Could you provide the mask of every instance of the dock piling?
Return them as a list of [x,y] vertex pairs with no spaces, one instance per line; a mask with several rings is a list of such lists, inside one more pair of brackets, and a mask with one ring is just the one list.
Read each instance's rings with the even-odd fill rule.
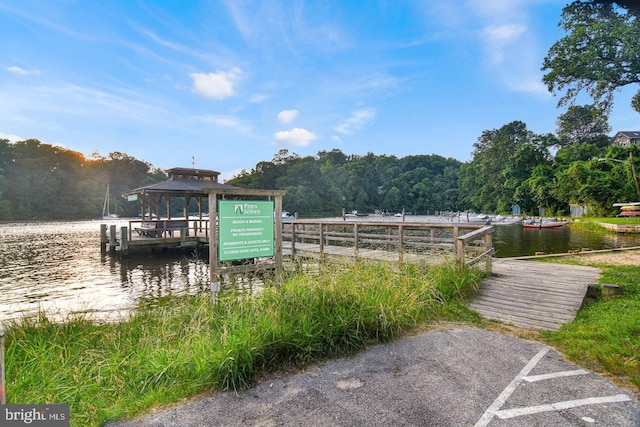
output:
[[107,225],[105,224],[101,224],[100,227],[100,235],[101,253],[105,253],[107,249]]
[[120,232],[120,256],[126,256],[128,253],[129,246],[128,235],[128,227],[124,226],[122,226]]
[[116,225],[114,224],[109,226],[109,250],[111,253],[115,253],[116,248],[117,244],[116,229]]

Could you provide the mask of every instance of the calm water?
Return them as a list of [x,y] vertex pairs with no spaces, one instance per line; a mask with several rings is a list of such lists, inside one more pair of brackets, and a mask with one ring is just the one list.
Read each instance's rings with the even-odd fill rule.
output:
[[64,316],[69,313],[87,311],[95,312],[98,317],[107,317],[124,313],[142,298],[153,298],[168,294],[196,292],[208,283],[208,265],[193,255],[173,252],[167,254],[141,255],[127,259],[102,255],[100,249],[99,226],[103,221],[83,221],[79,222],[26,222],[0,224],[0,321],[25,315],[37,314],[39,310]]
[[[208,259],[186,252],[142,254],[126,259],[101,254],[99,244],[99,225],[104,221],[81,221],[77,222],[25,222],[0,224],[0,321],[36,314],[41,310],[61,316],[76,312],[89,311],[98,317],[109,317],[124,313],[142,298],[156,298],[163,295],[199,292],[208,287]],[[561,253],[583,248],[599,249],[640,245],[640,235],[629,236],[576,231],[568,227],[557,229],[524,229],[520,226],[496,226],[493,238],[498,257],[532,255],[536,252]],[[407,220],[435,221],[437,217],[408,217]],[[388,220],[401,220],[393,217]]]

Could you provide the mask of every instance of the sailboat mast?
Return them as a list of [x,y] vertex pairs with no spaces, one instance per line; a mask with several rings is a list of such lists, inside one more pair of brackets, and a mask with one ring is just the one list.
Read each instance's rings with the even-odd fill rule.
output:
[[109,184],[107,184],[107,186],[104,204],[103,209],[103,216],[108,215],[109,213]]

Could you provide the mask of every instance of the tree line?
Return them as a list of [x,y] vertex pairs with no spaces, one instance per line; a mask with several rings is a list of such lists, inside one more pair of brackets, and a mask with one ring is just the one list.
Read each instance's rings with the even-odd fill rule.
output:
[[623,148],[611,145],[607,123],[592,124],[592,106],[573,107],[560,119],[559,136],[552,134],[539,135],[528,130],[525,123],[516,120],[497,129],[484,131],[475,144],[471,161],[464,163],[457,160],[436,155],[415,155],[402,158],[386,155],[346,155],[339,150],[321,151],[317,155],[303,157],[281,149],[270,162],[259,162],[251,172],[243,171],[227,183],[247,188],[270,188],[287,190],[282,202],[285,209],[307,216],[337,216],[344,209],[362,213],[403,211],[418,214],[433,214],[437,212],[462,211],[509,214],[516,203],[524,214],[537,215],[542,207],[547,214],[567,215],[571,204],[584,205],[592,215],[609,215],[614,213],[613,203],[638,199],[629,161],[629,152],[640,158],[640,147]]
[[[348,155],[337,149],[303,157],[282,149],[269,161],[259,162],[250,172],[244,171],[227,182],[245,188],[287,190],[283,203],[284,209],[305,216],[339,216],[343,210],[361,212],[432,214],[449,211],[471,211],[508,214],[516,203],[525,214],[537,215],[541,207],[549,214],[567,215],[571,203],[587,206],[592,215],[609,215],[617,212],[612,206],[614,202],[639,200],[630,161],[640,158],[640,146],[625,148],[612,145],[607,122],[594,106],[574,106],[558,119],[557,134],[534,134],[523,122],[515,121],[496,129],[484,131],[473,146],[472,160],[464,162],[434,154],[399,157],[391,155]],[[119,195],[128,190],[167,180],[165,172],[123,153],[115,152],[105,157],[95,154],[89,159],[77,152],[31,139],[13,144],[0,139],[0,219],[77,219],[100,218],[108,183],[111,194],[111,211],[123,216],[139,216],[138,203],[124,201]]]
[[[570,2],[563,10],[559,26],[567,34],[551,46],[542,64],[543,80],[552,94],[562,94],[558,104],[569,108],[557,119],[556,134],[534,134],[522,121],[514,121],[499,128],[484,131],[473,145],[472,160],[466,163],[434,154],[418,154],[401,158],[390,155],[347,155],[336,149],[303,157],[285,150],[277,152],[272,160],[259,162],[250,172],[244,171],[228,182],[241,187],[287,190],[283,208],[308,216],[338,215],[344,209],[362,212],[398,212],[402,210],[418,214],[469,210],[490,213],[509,213],[517,203],[525,214],[537,214],[542,207],[549,214],[566,215],[570,204],[585,205],[594,216],[614,214],[613,202],[640,200],[640,192],[634,179],[635,159],[640,158],[640,147],[633,145],[628,148],[611,145],[608,121],[614,93],[623,87],[640,83],[640,8],[633,0],[585,0]],[[0,139],[0,220],[41,218],[46,219],[97,218],[101,213],[107,184],[113,200],[120,201],[118,213],[123,216],[138,216],[137,203],[124,203],[119,196],[125,191],[167,179],[163,171],[123,153],[115,152],[105,157],[96,153],[88,159],[79,153],[32,139],[15,143]],[[593,105],[573,105],[583,91],[593,99]],[[639,90],[631,100],[631,107],[640,113],[640,94]]]
[[166,180],[166,174],[148,163],[119,152],[114,152],[105,157],[96,153],[90,158],[86,158],[83,154],[60,147],[42,143],[34,139],[19,141],[13,144],[5,139],[0,139],[0,220],[51,219],[82,219],[101,218],[108,185],[112,202],[111,213],[115,210],[122,216],[139,216],[139,208],[136,203],[127,203],[119,196],[127,190]]

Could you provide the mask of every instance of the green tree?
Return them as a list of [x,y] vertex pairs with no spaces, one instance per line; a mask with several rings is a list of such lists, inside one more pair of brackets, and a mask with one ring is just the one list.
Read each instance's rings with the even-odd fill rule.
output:
[[[582,90],[586,91],[594,100],[596,107],[608,112],[612,105],[614,92],[625,86],[640,83],[640,15],[635,2],[625,1],[586,0],[573,2],[564,7],[561,21],[559,25],[568,35],[553,44],[544,60],[542,70],[547,73],[542,77],[550,92],[555,94],[567,90],[559,101],[559,105],[571,104]],[[640,113],[640,90],[633,98],[632,106]]]
[[528,193],[522,191],[516,192],[519,186],[528,178],[535,167],[550,160],[549,147],[555,143],[555,139],[550,135],[537,135],[527,129],[525,123],[518,121],[514,121],[500,128],[484,132],[474,145],[473,159],[461,169],[460,186],[465,201],[471,209],[479,210],[483,212],[509,212],[514,202],[523,203],[527,200],[518,200],[517,195],[521,197]]
[[611,129],[608,123],[607,116],[604,112],[591,105],[583,106],[570,106],[568,110],[558,118],[556,131],[560,148],[578,144],[585,143],[595,144],[599,146],[606,146],[609,142],[610,138],[606,135]]

